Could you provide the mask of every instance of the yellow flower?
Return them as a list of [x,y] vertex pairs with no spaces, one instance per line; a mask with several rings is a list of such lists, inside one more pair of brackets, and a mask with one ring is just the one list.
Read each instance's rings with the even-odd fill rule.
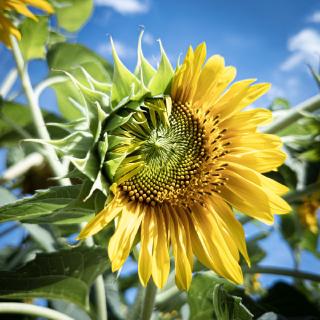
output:
[[320,207],[320,201],[316,195],[315,193],[314,195],[310,197],[305,199],[303,203],[298,207],[297,211],[301,222],[307,229],[316,234],[318,231],[318,226],[317,213]]
[[136,111],[130,120],[115,131],[122,140],[116,150],[120,154],[124,154],[124,159],[116,173],[112,190],[114,197],[110,202],[81,232],[78,239],[83,239],[97,233],[109,223],[115,219],[116,230],[109,242],[108,251],[113,271],[119,270],[127,258],[136,240],[140,240],[138,270],[141,283],[145,286],[151,277],[159,289],[166,283],[170,269],[170,246],[175,260],[176,284],[181,289],[188,289],[192,279],[194,254],[203,265],[235,283],[243,283],[243,276],[239,263],[240,253],[250,265],[243,228],[236,218],[232,207],[267,224],[273,223],[275,214],[283,214],[290,211],[290,206],[279,196],[287,192],[286,187],[261,174],[275,169],[283,163],[286,155],[280,150],[281,142],[277,136],[257,132],[257,126],[271,122],[271,112],[263,109],[242,110],[269,90],[270,84],[253,84],[254,79],[239,81],[228,87],[235,77],[237,69],[225,65],[222,56],[215,55],[206,60],[206,45],[201,43],[194,52],[190,47],[182,65],[177,68],[172,78],[170,96],[146,98],[142,109]]
[[36,16],[28,9],[27,4],[37,8],[44,10],[50,14],[54,11],[51,5],[45,0],[0,0],[0,42],[3,42],[7,47],[11,47],[10,35],[13,35],[16,39],[21,40],[21,35],[18,29],[14,25],[11,21],[9,16],[11,12],[14,12],[35,20],[37,20]]

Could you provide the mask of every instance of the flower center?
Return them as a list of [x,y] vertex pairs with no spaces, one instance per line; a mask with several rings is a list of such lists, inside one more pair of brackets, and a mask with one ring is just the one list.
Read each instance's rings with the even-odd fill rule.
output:
[[160,122],[156,127],[151,128],[148,138],[142,142],[139,152],[143,157],[143,166],[140,172],[122,184],[121,188],[124,193],[130,200],[143,202],[154,206],[161,203],[169,201],[171,204],[176,203],[181,203],[181,198],[186,196],[189,190],[197,179],[201,170],[201,166],[207,155],[205,144],[206,140],[205,130],[198,119],[191,111],[189,106],[174,102],[169,120],[169,126]]

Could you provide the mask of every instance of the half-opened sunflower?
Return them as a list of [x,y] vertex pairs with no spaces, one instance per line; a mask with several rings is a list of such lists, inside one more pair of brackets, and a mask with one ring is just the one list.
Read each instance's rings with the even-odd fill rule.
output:
[[176,282],[179,289],[188,289],[191,284],[194,255],[205,266],[235,283],[242,283],[243,277],[239,262],[241,254],[249,265],[244,232],[232,208],[268,224],[273,223],[274,215],[287,213],[291,207],[280,197],[288,188],[261,174],[275,169],[284,162],[285,154],[280,150],[281,142],[277,136],[257,132],[257,127],[271,121],[271,112],[263,109],[242,110],[268,91],[270,85],[265,83],[255,84],[255,79],[242,80],[231,84],[236,75],[236,68],[225,65],[222,56],[215,55],[206,60],[206,47],[204,42],[194,50],[190,47],[182,64],[174,71],[160,43],[162,58],[156,71],[143,56],[140,37],[138,49],[138,62],[134,75],[124,66],[113,47],[114,67],[113,80],[109,83],[100,83],[85,71],[81,81],[69,74],[81,94],[81,101],[74,103],[84,116],[64,126],[71,134],[64,139],[49,142],[68,156],[76,168],[91,181],[92,185],[88,198],[99,188],[107,197],[105,208],[94,217],[80,233],[79,239],[84,239],[97,233],[110,223],[115,221],[115,231],[108,244],[108,254],[114,271],[119,270],[126,260],[133,246],[139,241],[138,273],[142,284],[146,285],[151,277],[158,287],[163,287],[167,280],[170,269],[170,248],[174,257]]
[[21,35],[19,31],[13,23],[11,17],[10,19],[10,14],[15,13],[20,14],[24,16],[32,19],[37,20],[36,16],[29,10],[27,6],[29,5],[43,10],[50,14],[53,13],[53,9],[51,5],[45,0],[0,0],[0,42],[3,42],[7,47],[11,47],[10,35],[14,36],[15,38],[19,40],[21,39]]

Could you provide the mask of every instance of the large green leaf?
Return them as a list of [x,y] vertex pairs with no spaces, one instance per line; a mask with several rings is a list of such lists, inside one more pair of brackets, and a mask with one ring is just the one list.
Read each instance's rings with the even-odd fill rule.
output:
[[[48,66],[50,70],[66,71],[72,74],[80,82],[85,84],[87,83],[84,75],[80,68],[81,67],[85,69],[89,74],[94,75],[96,80],[105,83],[110,82],[112,70],[111,65],[99,55],[87,48],[79,44],[59,43],[52,46],[48,52],[47,57]],[[84,103],[80,98],[79,91],[71,80],[64,81],[66,82],[56,84],[52,86],[56,93],[59,107],[63,116],[70,120],[77,119],[82,116],[80,111],[73,105],[70,98],[81,105]],[[52,74],[57,74],[57,72],[53,72]]]
[[45,47],[48,37],[49,33],[48,28],[48,17],[44,16],[37,16],[38,21],[30,19],[25,19],[20,28],[22,36],[22,38],[19,44],[21,50],[25,60],[37,59],[37,58],[41,59],[45,59]]
[[57,17],[58,23],[61,27],[70,32],[74,32],[81,28],[91,16],[93,7],[93,0],[55,0],[55,12]]
[[40,297],[50,299],[55,299],[68,301],[78,305],[88,311],[90,310],[89,303],[89,290],[90,286],[94,280],[99,274],[103,273],[108,266],[105,250],[99,247],[94,247],[88,248],[81,247],[48,254],[40,254],[34,259],[21,268],[13,272],[0,272],[0,298],[13,299],[24,299]]
[[235,296],[233,296],[228,293],[224,289],[222,284],[216,284],[213,291],[213,301],[214,313],[217,320],[253,320],[253,315],[241,302],[242,298]]
[[95,202],[100,201],[96,199],[103,197],[100,193],[96,192],[94,196],[85,202],[83,200],[83,193],[87,192],[87,190],[83,191],[83,187],[79,185],[72,186],[54,187],[48,190],[38,192],[35,196],[17,201],[17,202],[6,205],[0,208],[0,222],[9,221],[22,221],[30,223],[45,223],[68,224],[78,223],[90,219],[95,212]]
[[189,291],[188,292],[188,301],[190,308],[190,320],[203,320],[212,319],[214,315],[213,300],[212,301],[214,286],[217,284],[225,284],[230,290],[236,287],[230,283],[222,278],[219,277],[212,272],[203,272],[196,274],[193,278],[192,283]]
[[[0,146],[3,146],[7,147],[12,145],[16,146],[18,142],[20,142],[22,137],[13,126],[14,125],[18,128],[23,129],[31,135],[36,135],[35,130],[30,110],[27,106],[18,103],[0,100]],[[43,111],[43,114],[46,122],[61,122],[61,119],[56,115]],[[61,137],[63,130],[58,128],[49,127],[50,136],[53,138],[57,138]]]
[[230,293],[236,290],[239,291],[235,285],[222,278],[219,277],[212,272],[201,272],[194,276],[188,295],[188,303],[190,307],[190,320],[205,320],[209,319],[224,320],[251,320],[253,316],[241,302],[241,298],[237,296],[234,296]]

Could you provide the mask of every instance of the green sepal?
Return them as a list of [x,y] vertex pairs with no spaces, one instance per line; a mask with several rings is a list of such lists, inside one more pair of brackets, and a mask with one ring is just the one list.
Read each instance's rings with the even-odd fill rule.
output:
[[104,168],[107,175],[110,180],[113,181],[113,179],[120,165],[127,155],[126,153],[120,154],[110,152],[108,155],[111,159],[107,160],[104,164]]
[[133,96],[134,94],[141,85],[141,84],[137,77],[128,70],[121,61],[116,51],[112,38],[110,36],[110,40],[112,48],[112,53],[114,61],[114,69],[112,89],[112,93],[111,97],[113,106],[116,106],[124,97]]
[[95,181],[99,171],[100,167],[95,155],[90,151],[87,154],[85,158],[81,158],[69,157],[67,156],[73,164],[80,172],[84,174],[93,182]]
[[132,113],[127,114],[129,115],[124,115],[124,116],[116,114],[115,114],[111,116],[107,119],[106,124],[104,129],[107,131],[111,132],[121,126],[128,122],[131,117],[132,117]]
[[143,29],[140,33],[138,43],[138,48],[137,52],[138,58],[137,65],[135,70],[135,74],[140,80],[144,85],[146,87],[148,87],[149,82],[152,77],[156,74],[156,71],[144,56],[143,54],[142,47],[142,39],[144,31]]
[[161,41],[159,40],[160,49],[161,53],[161,59],[159,67],[156,73],[152,78],[149,83],[148,88],[153,96],[168,93],[172,78],[173,78],[174,72],[174,71],[168,58],[163,48]]

